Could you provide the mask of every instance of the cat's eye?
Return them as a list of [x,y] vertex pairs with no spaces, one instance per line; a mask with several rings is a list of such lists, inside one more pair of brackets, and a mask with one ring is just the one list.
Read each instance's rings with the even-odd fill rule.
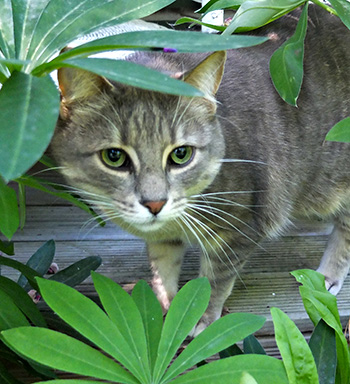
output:
[[110,149],[105,149],[101,151],[101,158],[104,163],[108,166],[114,168],[119,168],[128,166],[129,162],[129,159],[127,155],[124,150],[116,148],[108,148]]
[[176,148],[170,153],[169,160],[172,165],[175,165],[182,166],[186,165],[193,159],[194,151],[193,147],[189,146],[183,146]]

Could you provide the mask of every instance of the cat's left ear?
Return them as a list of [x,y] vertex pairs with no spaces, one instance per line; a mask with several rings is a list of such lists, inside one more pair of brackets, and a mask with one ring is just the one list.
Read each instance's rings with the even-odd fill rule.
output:
[[225,51],[219,51],[214,53],[209,56],[198,65],[186,76],[184,80],[188,83],[194,86],[204,93],[206,98],[211,101],[215,101],[215,96],[217,92],[221,82],[223,76],[226,59],[227,55]]

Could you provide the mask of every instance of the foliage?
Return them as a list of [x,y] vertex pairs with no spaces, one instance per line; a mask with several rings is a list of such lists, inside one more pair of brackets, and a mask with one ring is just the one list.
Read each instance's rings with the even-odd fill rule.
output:
[[[51,240],[42,245],[30,258],[25,265],[8,257],[0,256],[0,266],[3,265],[13,268],[21,272],[17,283],[10,279],[0,274],[0,330],[4,330],[14,328],[20,326],[28,326],[31,324],[40,327],[47,328],[47,322],[35,304],[31,297],[32,296],[35,301],[39,300],[40,294],[35,291],[31,291],[31,296],[27,292],[33,289],[40,290],[35,280],[36,277],[41,277],[47,273],[54,259],[55,251],[55,242]],[[100,257],[87,257],[48,277],[48,280],[61,282],[73,286],[79,284],[83,281],[90,275],[91,271],[97,269],[101,263]],[[51,377],[55,377],[52,371],[43,368],[18,356],[0,341],[0,354],[1,358],[22,366],[29,372],[36,376]],[[10,374],[0,362],[0,373],[1,383],[19,383]],[[12,247],[7,249],[11,255],[14,253]]]
[[[181,354],[177,354],[178,349],[204,312],[209,302],[210,287],[206,278],[192,280],[181,289],[174,299],[163,323],[161,307],[152,291],[144,281],[138,281],[130,297],[120,286],[108,278],[92,272],[94,284],[102,304],[103,309],[75,290],[58,282],[37,278],[38,285],[45,301],[62,319],[103,352],[67,335],[41,327],[30,327],[20,324],[15,328],[2,331],[1,337],[5,344],[25,358],[48,367],[84,376],[88,379],[48,380],[49,384],[77,384],[98,383],[94,379],[117,383],[228,383],[247,384],[251,383],[308,384],[350,383],[349,369],[350,359],[345,337],[342,332],[334,297],[325,288],[323,275],[309,270],[300,270],[292,273],[301,284],[300,291],[306,309],[316,327],[308,344],[293,322],[278,308],[271,308],[277,343],[283,361],[268,356],[253,334],[263,326],[265,319],[252,314],[242,313],[229,314],[216,321],[189,343]],[[222,359],[207,363],[203,360],[219,352]],[[235,344],[244,338],[243,350]]]
[[[188,84],[135,64],[109,59],[85,58],[90,54],[108,50],[125,49],[160,50],[167,47],[171,47],[180,52],[221,50],[249,46],[261,43],[267,39],[248,36],[210,36],[188,32],[166,31],[146,31],[125,33],[114,37],[97,40],[67,52],[59,54],[60,50],[78,37],[103,28],[146,16],[172,3],[175,0],[152,0],[145,3],[141,0],[132,1],[110,0],[81,1],[77,2],[70,0],[0,0],[0,85],[0,107],[2,114],[0,121],[0,231],[10,240],[19,226],[23,226],[25,221],[25,187],[30,186],[66,199],[88,211],[88,207],[64,191],[44,180],[24,175],[31,166],[41,158],[51,139],[59,113],[59,91],[49,75],[51,71],[65,66],[82,68],[124,83],[157,91],[190,96],[198,96],[202,93]],[[18,182],[20,212],[18,212],[16,195],[11,186],[6,185],[11,180]]]

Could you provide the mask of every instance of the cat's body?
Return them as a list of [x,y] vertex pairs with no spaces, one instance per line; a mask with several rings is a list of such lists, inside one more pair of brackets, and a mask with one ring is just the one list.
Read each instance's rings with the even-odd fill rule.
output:
[[[326,277],[327,285],[333,293],[337,293],[348,271],[350,255],[350,144],[323,142],[326,134],[333,125],[350,114],[349,90],[350,86],[350,33],[338,19],[312,7],[310,11],[305,57],[305,78],[296,109],[283,102],[274,89],[268,73],[269,57],[295,29],[297,20],[290,16],[264,31],[273,32],[271,41],[258,47],[229,51],[224,75],[219,88],[225,58],[224,53],[216,53],[200,64],[203,55],[136,54],[133,60],[177,76],[185,71],[185,81],[200,87],[209,99],[168,96],[121,85],[113,85],[94,75],[73,71],[61,73],[61,85],[64,97],[63,110],[51,147],[52,153],[70,184],[83,191],[82,196],[101,208],[123,228],[146,240],[151,264],[154,271],[153,286],[165,310],[176,293],[182,258],[188,243],[199,243],[203,253],[200,274],[208,277],[212,286],[212,295],[209,307],[197,331],[220,316],[223,305],[232,288],[237,271],[262,238],[274,236],[287,227],[291,219],[300,216],[316,216],[334,220],[335,227],[319,269]],[[216,93],[217,105],[212,100]]]

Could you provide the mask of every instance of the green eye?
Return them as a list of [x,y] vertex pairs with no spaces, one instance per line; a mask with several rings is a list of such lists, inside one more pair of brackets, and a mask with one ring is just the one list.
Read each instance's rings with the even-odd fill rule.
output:
[[184,146],[176,148],[172,151],[170,155],[170,162],[176,165],[185,165],[189,163],[192,160],[194,151],[192,147],[190,146]]
[[105,149],[101,151],[101,156],[102,160],[107,166],[115,168],[119,168],[127,165],[128,158],[126,153],[122,150],[117,148],[108,148],[110,149]]

